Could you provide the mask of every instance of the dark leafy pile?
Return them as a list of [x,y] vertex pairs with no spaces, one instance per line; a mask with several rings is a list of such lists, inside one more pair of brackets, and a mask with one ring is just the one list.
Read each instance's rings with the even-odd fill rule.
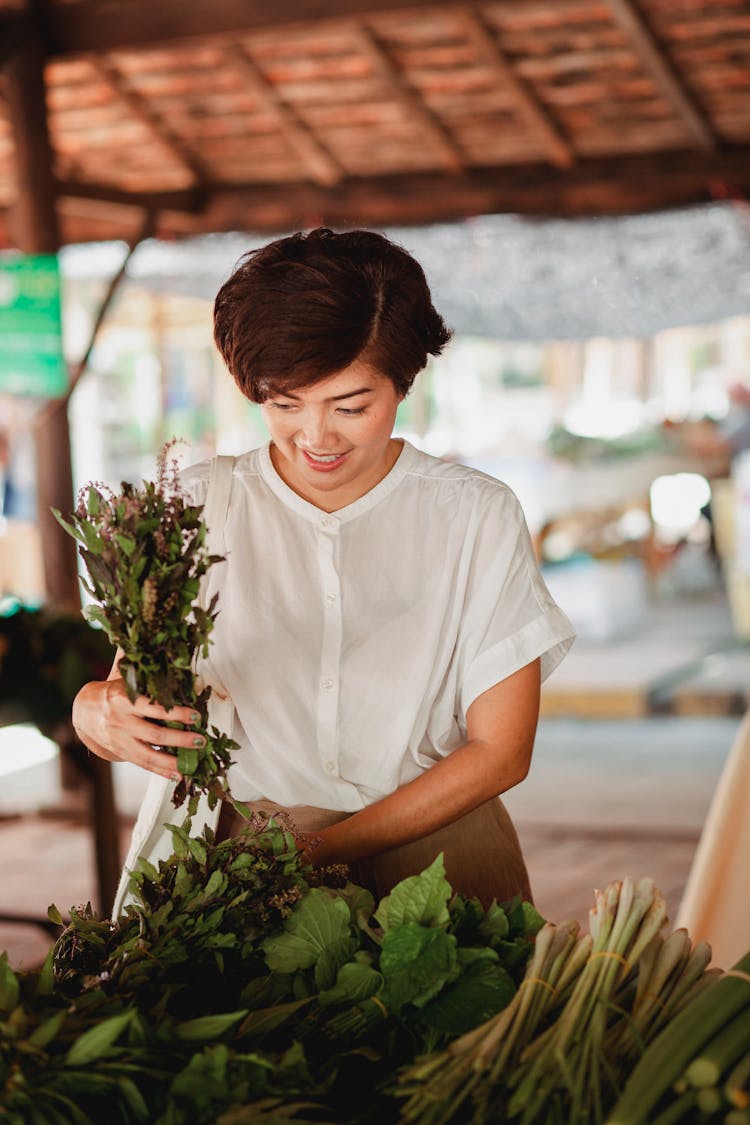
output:
[[198,692],[193,669],[195,655],[206,655],[216,613],[216,596],[205,609],[197,603],[201,577],[222,557],[208,554],[205,525],[201,519],[202,507],[189,505],[180,493],[175,464],[168,464],[168,446],[159,460],[157,478],[139,488],[123,481],[119,495],[92,484],[84,489],[69,522],[55,512],[60,523],[77,541],[90,581],[82,583],[97,603],[85,608],[85,617],[101,625],[112,643],[123,651],[119,666],[131,701],[141,694],[169,709],[176,705],[192,706],[200,715],[205,747],[179,749],[176,765],[183,777],[173,793],[176,807],[190,797],[190,812],[195,812],[198,793],[206,792],[213,806],[226,789],[225,775],[235,743],[214,728],[207,732],[209,687]]
[[163,1125],[258,1122],[389,1122],[399,1117],[391,1089],[396,1068],[498,1013],[513,998],[542,919],[530,904],[517,901],[485,911],[478,902],[452,894],[439,856],[428,870],[402,883],[376,907],[369,892],[348,882],[340,868],[317,872],[303,865],[291,830],[256,820],[242,837],[217,843],[210,832],[191,838],[188,825],[173,828],[175,853],[156,870],[144,862],[132,878],[137,899],[117,924],[96,918],[89,907],[74,912],[41,971],[17,975],[0,958],[0,1117],[10,1125],[39,1125],[148,1122]]
[[87,680],[106,678],[115,652],[102,630],[87,623],[80,616],[52,606],[30,608],[8,598],[0,617],[0,719],[4,724],[32,721],[48,737],[65,739],[75,695]]

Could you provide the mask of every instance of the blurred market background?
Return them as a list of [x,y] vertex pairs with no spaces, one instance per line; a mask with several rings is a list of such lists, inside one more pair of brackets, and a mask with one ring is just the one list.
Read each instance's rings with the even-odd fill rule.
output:
[[48,515],[49,504],[70,508],[76,489],[91,479],[111,485],[152,475],[162,444],[178,436],[183,463],[250,448],[266,438],[258,409],[241,397],[211,343],[212,297],[241,255],[272,237],[315,225],[374,227],[396,239],[423,263],[436,304],[456,333],[444,355],[430,364],[399,412],[397,433],[433,454],[470,464],[509,483],[522,502],[548,585],[578,629],[576,647],[545,687],[534,767],[508,802],[528,857],[537,904],[549,917],[586,916],[593,887],[625,874],[653,874],[676,911],[712,794],[747,706],[750,674],[750,4],[731,0],[717,17],[710,4],[576,0],[454,8],[439,3],[330,5],[313,21],[309,4],[261,17],[243,5],[194,3],[190,19],[171,7],[157,19],[144,0],[85,0],[36,6],[2,0],[0,10],[0,473],[0,944],[15,962],[39,960],[51,938],[42,921],[51,900],[63,909],[89,899],[105,912],[144,783],[135,770],[94,761],[76,742],[68,718],[77,685],[108,667],[109,648],[80,617],[73,549]]

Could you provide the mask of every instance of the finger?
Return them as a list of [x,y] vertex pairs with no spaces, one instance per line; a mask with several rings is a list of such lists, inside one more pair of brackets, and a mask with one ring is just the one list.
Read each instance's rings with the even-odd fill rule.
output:
[[118,714],[130,714],[135,713],[150,718],[173,721],[194,725],[199,722],[201,717],[197,708],[190,706],[178,706],[168,709],[159,704],[151,702],[146,695],[138,695],[134,701],[129,698],[123,679],[105,681],[105,699],[112,710]]
[[120,731],[110,747],[112,752],[120,762],[125,762],[139,767],[178,783],[182,777],[178,767],[176,755],[164,751],[146,742],[141,741]]
[[164,727],[148,720],[135,717],[128,725],[128,733],[137,740],[153,745],[178,748],[203,748],[206,743],[205,737],[194,730],[187,730]]
[[179,722],[189,725],[194,725],[200,722],[200,715],[195,708],[180,705],[167,709],[160,705],[150,702],[146,696],[138,696],[133,706],[134,711],[143,717],[155,719]]
[[175,756],[146,745],[138,743],[138,759],[135,763],[145,769],[176,783],[180,781],[182,777],[177,766],[177,761]]

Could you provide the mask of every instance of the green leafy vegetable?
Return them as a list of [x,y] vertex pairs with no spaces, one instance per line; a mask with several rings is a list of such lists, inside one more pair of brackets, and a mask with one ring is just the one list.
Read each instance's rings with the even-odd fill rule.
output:
[[397,1012],[407,1003],[422,1006],[435,995],[454,974],[457,966],[456,939],[444,930],[422,926],[414,922],[405,922],[385,935],[380,960],[380,968],[385,982],[386,1004],[389,1010]]
[[444,926],[449,922],[448,902],[452,893],[450,885],[446,879],[443,858],[441,853],[426,870],[399,883],[389,895],[383,898],[375,914],[376,919],[386,933],[403,922],[412,922],[427,926]]
[[284,925],[285,933],[267,938],[263,946],[267,964],[271,969],[283,972],[289,972],[314,966],[324,954],[338,964],[343,964],[353,950],[349,908],[345,902],[321,889],[312,889]]

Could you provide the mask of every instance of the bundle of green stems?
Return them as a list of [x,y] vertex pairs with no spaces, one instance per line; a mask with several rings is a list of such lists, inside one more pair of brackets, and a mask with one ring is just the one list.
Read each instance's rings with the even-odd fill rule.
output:
[[419,1125],[442,1125],[449,1122],[519,1121],[521,1125],[594,1125],[603,1121],[644,1047],[673,1016],[714,978],[707,970],[711,949],[704,943],[692,948],[686,931],[676,931],[665,939],[660,933],[666,922],[666,901],[649,877],[637,881],[627,878],[596,892],[588,933],[582,935],[577,921],[545,926],[540,931],[521,986],[510,1005],[496,1017],[461,1038],[437,1055],[418,1061],[400,1076],[399,1093],[406,1098],[401,1120]]
[[726,972],[711,970],[705,977],[719,976],[711,988],[696,995],[695,983],[688,988],[689,1002],[681,1004],[675,1018],[663,1024],[660,1033],[643,1053],[633,1070],[608,1119],[608,1125],[689,1125],[696,1121],[711,1125],[750,1125],[750,956],[750,952]]

